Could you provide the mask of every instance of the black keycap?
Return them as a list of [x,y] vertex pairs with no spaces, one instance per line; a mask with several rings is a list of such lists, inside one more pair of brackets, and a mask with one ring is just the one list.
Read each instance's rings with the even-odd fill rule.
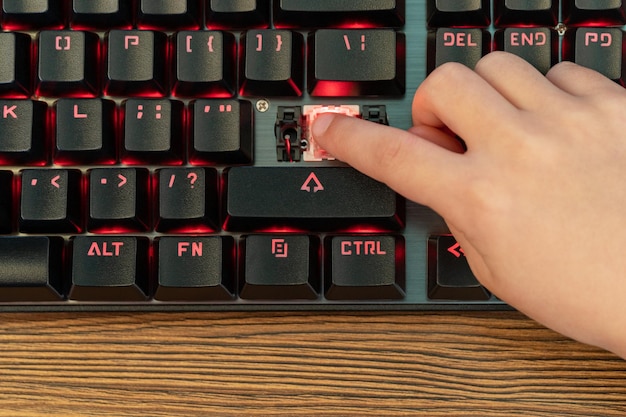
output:
[[240,251],[240,258],[244,264],[239,268],[242,273],[240,279],[240,297],[244,299],[253,299],[257,300],[268,299],[306,299],[313,300],[318,298],[320,284],[317,254],[319,245],[316,239],[308,236],[300,235],[250,235],[242,239]]
[[198,29],[202,23],[202,17],[200,13],[200,7],[199,0],[138,0],[138,26],[142,28],[164,28],[168,29],[177,28]]
[[54,159],[57,164],[67,165],[89,163],[112,164],[115,160],[115,103],[109,100],[101,99],[81,99],[65,98],[56,101],[55,106],[56,127]]
[[95,33],[78,31],[42,31],[39,35],[38,44],[38,55],[39,53],[36,87],[37,94],[44,96],[50,95],[55,96],[63,95],[72,96],[93,96],[99,92],[98,74],[99,40]]
[[0,240],[0,301],[7,302],[50,301],[59,301],[63,299],[62,265],[63,255],[63,239],[59,237],[31,236],[27,237],[3,236]]
[[274,228],[289,227],[302,230],[329,229],[346,229],[361,226],[367,228],[399,229],[403,221],[403,203],[395,193],[384,185],[348,167],[233,167],[227,171],[225,179],[226,187],[225,209],[226,221],[224,226],[225,230],[270,230]]
[[497,31],[495,36],[497,50],[501,50],[512,53],[523,58],[544,74],[558,61],[558,37],[554,29],[534,27],[516,27],[514,28],[508,28]]
[[405,90],[405,40],[404,35],[393,30],[383,29],[323,29],[309,35],[308,58],[308,91],[313,96],[350,96],[373,95],[393,96],[403,94]]
[[71,283],[69,291],[69,298],[73,300],[94,301],[145,301],[149,290],[148,267],[148,260],[149,240],[144,237],[118,236],[77,236],[72,239],[72,252]]
[[[489,26],[490,18],[490,13],[489,0],[426,0],[426,19],[428,26],[433,27],[474,26],[481,27],[485,27]],[[506,0],[497,0],[501,2]]]
[[10,165],[14,163],[25,163],[31,165],[42,165],[46,160],[45,148],[46,134],[46,120],[47,104],[43,102],[24,99],[18,100],[0,100],[0,142],[0,164]]
[[558,0],[503,0],[499,1],[494,1],[494,18],[496,26],[509,26],[513,25],[526,26],[548,26],[552,27],[557,24],[558,16]]
[[253,112],[251,102],[243,100],[208,100],[203,99],[193,101],[191,105],[192,111],[192,134],[190,150],[190,162],[196,165],[222,163],[237,164],[244,164],[252,162],[253,156]]
[[580,65],[590,68],[623,85],[626,81],[625,63],[622,56],[622,49],[624,34],[620,28],[610,28],[577,28],[566,32],[564,55],[564,59],[575,62]]
[[126,96],[130,95],[151,96],[161,96],[165,94],[167,89],[166,76],[166,50],[167,38],[163,32],[142,30],[125,31],[121,30],[113,30],[108,33],[106,42],[107,46],[107,66],[105,76],[105,90],[107,94]]
[[404,299],[405,280],[404,271],[404,245],[402,237],[373,235],[364,235],[358,236],[348,235],[346,236],[335,236],[327,238],[325,243],[326,249],[325,295],[327,299],[337,300],[344,299],[356,300],[389,299]]
[[174,94],[178,96],[211,97],[232,97],[236,92],[236,47],[234,35],[226,32],[212,31],[181,31],[176,36],[176,59],[174,72],[175,76],[173,88]]
[[141,168],[97,168],[89,171],[89,201],[88,230],[103,233],[117,233],[125,231],[144,231],[148,229],[150,222],[148,201],[149,191],[149,174],[147,169]]
[[265,28],[269,26],[270,17],[269,0],[206,0],[207,7],[206,20],[207,27],[217,29],[232,29]]
[[31,56],[31,39],[27,34],[15,32],[0,33],[0,55],[2,58],[0,65],[0,95],[17,98],[18,97],[26,97],[30,95],[31,87],[31,70],[30,66]]
[[490,293],[477,281],[470,269],[462,249],[453,236],[447,235],[430,236],[428,243],[428,297],[432,299],[445,300],[486,300],[491,297]]
[[155,162],[177,164],[182,162],[182,147],[184,140],[184,134],[182,126],[183,113],[183,103],[177,100],[161,99],[139,99],[128,99],[123,104],[124,114],[124,137],[121,152],[121,156],[124,162],[130,164],[155,163]]
[[132,2],[125,0],[71,0],[71,6],[70,23],[73,28],[124,28],[129,29],[132,25]]
[[10,233],[13,229],[13,204],[14,200],[13,191],[13,172],[6,170],[0,170],[0,194],[2,197],[0,200],[0,233]]
[[404,23],[405,0],[318,0],[314,1],[306,0],[283,0],[274,2],[274,22],[277,27],[340,27],[346,25],[352,27],[356,24],[366,27],[401,27]]
[[203,233],[213,231],[218,228],[218,213],[219,209],[218,198],[218,179],[217,170],[210,168],[164,168],[157,171],[158,181],[158,204],[156,220],[156,230],[161,231],[188,233]]
[[428,33],[427,60],[427,68],[429,73],[437,67],[447,62],[459,62],[471,68],[473,68],[481,57],[485,55],[489,52],[490,44],[490,37],[489,33],[481,29],[471,28],[439,28]]
[[61,233],[65,232],[72,233],[82,231],[81,200],[81,174],[79,170],[52,169],[28,169],[22,171],[19,227],[21,231],[41,233]]
[[155,243],[158,260],[157,286],[154,298],[161,301],[183,301],[232,300],[234,291],[234,242],[232,237],[224,236],[198,237],[175,237],[170,236],[158,238]]
[[624,25],[626,22],[626,10],[622,0],[562,0],[562,11],[564,23],[570,25],[588,25],[597,26]]
[[303,82],[303,63],[304,59],[303,38],[299,33],[282,30],[255,30],[247,31],[241,38],[242,52],[240,63],[240,94],[248,96],[302,96]]
[[4,29],[16,29],[39,28],[45,27],[50,28],[60,28],[64,25],[63,12],[63,0],[3,0],[2,5],[2,25]]

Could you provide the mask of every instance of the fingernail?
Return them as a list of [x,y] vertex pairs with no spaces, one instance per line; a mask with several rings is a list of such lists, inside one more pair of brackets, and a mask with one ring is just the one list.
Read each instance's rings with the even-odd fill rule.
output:
[[323,136],[328,128],[334,116],[335,115],[329,114],[323,114],[317,117],[312,125],[311,130],[313,137]]

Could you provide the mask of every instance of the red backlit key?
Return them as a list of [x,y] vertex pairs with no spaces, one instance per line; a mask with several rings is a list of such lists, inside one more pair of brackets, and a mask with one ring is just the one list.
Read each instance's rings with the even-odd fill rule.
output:
[[4,29],[16,29],[39,28],[45,27],[50,28],[60,28],[64,25],[63,14],[63,0],[3,0],[2,5],[2,24]]
[[469,26],[482,27],[488,26],[490,22],[490,4],[489,0],[427,0],[427,22],[429,27],[449,27],[460,26],[465,27]]
[[5,236],[0,238],[0,301],[14,302],[19,301],[59,301],[63,299],[62,265],[63,257],[63,239],[59,237],[32,236],[26,237]]
[[232,237],[223,236],[213,236],[173,237],[160,237],[155,242],[157,259],[157,287],[155,293],[155,299],[162,301],[174,301],[191,300],[195,301],[214,300],[232,300],[235,286],[234,243]]
[[308,78],[308,90],[312,96],[342,96],[375,95],[391,96],[404,94],[405,89],[405,42],[404,35],[393,30],[381,29],[357,29],[351,30],[323,29],[309,35]]
[[476,280],[468,264],[462,249],[453,236],[448,235],[430,236],[428,243],[428,297],[432,299],[449,300],[486,300],[491,297],[490,293]]
[[81,211],[81,174],[79,170],[52,169],[28,169],[22,171],[19,227],[20,231],[29,232],[48,233],[79,232],[83,230]]
[[167,38],[163,32],[138,30],[127,31],[119,30],[113,30],[108,33],[106,41],[107,51],[107,62],[105,78],[105,92],[110,95],[122,95],[163,96],[167,91],[166,76],[166,50]]
[[31,39],[27,34],[16,32],[8,32],[6,33],[0,33],[0,53],[3,63],[0,67],[0,95],[14,98],[21,97],[26,97],[30,95],[31,87],[31,70],[30,66],[31,56]]
[[298,33],[284,30],[253,30],[245,33],[241,40],[242,52],[240,63],[240,94],[247,96],[301,96],[303,87],[303,64],[304,56],[302,35]]
[[132,2],[125,0],[71,0],[71,6],[70,23],[73,28],[130,28],[132,24]]
[[124,114],[124,137],[121,152],[121,156],[124,162],[132,164],[156,162],[178,164],[182,163],[182,133],[183,103],[177,100],[161,99],[139,99],[128,99],[123,104]]
[[0,170],[0,194],[2,197],[0,200],[0,233],[10,233],[13,229],[13,204],[14,200],[13,193],[13,172],[6,170]]
[[200,97],[204,96],[219,97],[233,97],[236,91],[236,45],[234,36],[230,33],[215,31],[183,31],[176,34],[176,60],[173,90],[175,95]]
[[502,26],[519,25],[522,26],[548,26],[552,27],[557,24],[559,0],[504,0],[502,1],[494,1],[494,6],[495,26]]
[[31,165],[43,165],[45,162],[46,118],[47,106],[46,102],[25,99],[21,100],[0,100],[0,144],[0,165],[18,163],[25,163]]
[[562,13],[565,24],[574,25],[593,25],[597,26],[624,25],[626,22],[626,7],[621,0],[562,0]]
[[196,233],[214,231],[218,226],[218,214],[219,210],[218,197],[218,179],[217,170],[210,168],[164,168],[157,171],[158,183],[158,204],[156,222],[156,230],[187,233]]
[[138,0],[138,17],[137,22],[139,27],[146,28],[180,28],[195,29],[199,28],[202,21],[199,0],[169,0],[165,1],[143,0]]
[[303,230],[327,229],[339,229],[372,228],[399,229],[403,221],[403,202],[394,192],[384,185],[348,167],[294,167],[233,167],[228,170],[225,178],[226,186],[225,209],[226,221],[224,226],[225,230],[263,230],[286,227]]
[[149,174],[146,168],[97,168],[89,171],[89,199],[88,230],[100,233],[117,233],[129,231],[145,231],[149,229],[150,220],[149,211]]
[[66,98],[57,100],[54,107],[56,122],[54,161],[59,164],[66,165],[86,163],[95,163],[110,164],[115,162],[115,136],[114,132],[115,118],[115,103],[109,100],[101,99],[82,99]]
[[401,27],[404,23],[405,0],[317,0],[313,1],[307,0],[282,0],[274,2],[274,22],[277,27],[309,27],[314,22],[314,27],[353,27],[357,25],[363,27]]
[[463,64],[473,69],[480,58],[489,52],[490,44],[490,36],[488,32],[482,29],[462,28],[439,28],[428,33],[427,60],[427,68],[429,73],[437,67],[446,62],[458,62]]
[[626,69],[622,54],[624,34],[620,28],[610,28],[578,28],[567,31],[564,46],[564,59],[572,61],[580,65],[590,68],[623,85],[626,81]]
[[76,96],[94,96],[99,91],[98,75],[99,39],[95,33],[78,31],[42,31],[39,35],[38,44],[38,55],[39,53],[36,87],[37,94],[44,96],[50,95],[55,96],[61,95]]
[[230,29],[239,28],[265,28],[269,26],[270,14],[269,8],[270,0],[206,0],[207,12],[206,20],[208,28],[226,28]]
[[320,286],[319,270],[317,256],[319,244],[316,238],[302,235],[251,235],[243,238],[240,247],[240,258],[242,262],[239,293],[241,298],[248,299],[306,299],[313,300],[319,298]]
[[349,236],[335,236],[327,238],[325,243],[326,251],[325,296],[329,299],[402,299],[404,295],[405,280],[404,273],[404,243],[401,237],[372,235]]
[[191,102],[192,118],[192,135],[190,147],[190,162],[195,165],[222,163],[239,164],[244,164],[252,162],[253,156],[253,112],[251,102],[243,100],[209,100],[201,99]]
[[558,37],[554,29],[548,28],[530,28],[514,27],[498,30],[495,35],[497,50],[501,50],[512,53],[523,58],[544,74],[558,61]]
[[69,298],[73,300],[102,301],[145,301],[149,290],[148,263],[149,240],[144,237],[120,236],[78,236],[73,238],[71,248],[72,252],[71,283],[69,291]]

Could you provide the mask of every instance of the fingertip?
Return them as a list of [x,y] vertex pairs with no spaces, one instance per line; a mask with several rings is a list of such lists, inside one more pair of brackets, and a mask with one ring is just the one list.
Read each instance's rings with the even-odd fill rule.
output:
[[322,141],[325,139],[325,135],[328,129],[334,118],[334,114],[330,113],[322,113],[315,119],[311,127],[311,132],[313,136],[316,140],[321,139]]

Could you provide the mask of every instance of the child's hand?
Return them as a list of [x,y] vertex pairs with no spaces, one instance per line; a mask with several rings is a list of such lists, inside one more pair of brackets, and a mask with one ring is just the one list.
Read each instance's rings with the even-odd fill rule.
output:
[[[477,278],[499,298],[555,330],[584,342],[600,346],[626,357],[626,90],[597,73],[570,63],[557,64],[545,77],[524,61],[506,53],[492,53],[481,60],[473,71],[459,64],[446,64],[435,70],[422,84],[416,93],[412,109],[414,125],[409,132],[352,118],[329,115],[320,116],[313,126],[314,138],[331,154],[388,185],[411,200],[430,206],[442,216],[461,245]],[[466,153],[454,135],[462,137],[467,147]]]

